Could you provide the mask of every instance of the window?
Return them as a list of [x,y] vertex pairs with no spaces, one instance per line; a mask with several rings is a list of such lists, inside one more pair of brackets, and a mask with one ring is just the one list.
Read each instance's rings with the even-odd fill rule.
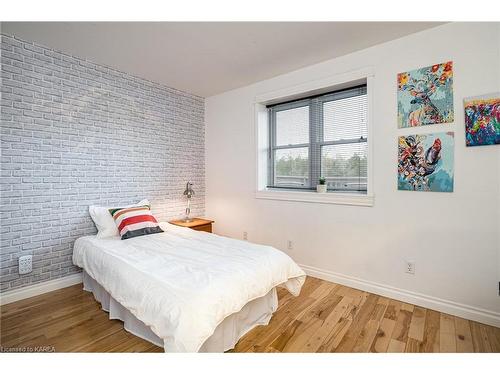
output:
[[277,188],[313,190],[321,177],[325,177],[328,191],[334,191],[367,193],[367,159],[368,155],[367,144],[367,111],[368,105],[366,84],[351,88],[284,103],[277,104],[267,107],[269,114],[269,139],[268,188]]

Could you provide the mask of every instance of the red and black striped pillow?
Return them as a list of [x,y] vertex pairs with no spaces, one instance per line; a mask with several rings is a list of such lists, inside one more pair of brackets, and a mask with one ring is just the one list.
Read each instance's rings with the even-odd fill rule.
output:
[[134,237],[163,232],[154,216],[151,213],[149,204],[142,206],[108,209],[115,222],[122,240],[128,239]]

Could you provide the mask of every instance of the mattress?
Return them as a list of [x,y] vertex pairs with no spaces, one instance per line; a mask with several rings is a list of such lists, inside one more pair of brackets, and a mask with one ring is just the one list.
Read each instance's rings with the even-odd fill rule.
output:
[[116,301],[162,340],[165,352],[198,352],[225,319],[241,310],[250,302],[266,296],[276,287],[282,286],[297,296],[305,279],[305,274],[288,255],[272,247],[259,245],[175,226],[165,223],[159,223],[165,232],[123,240],[118,237],[99,239],[94,236],[81,237],[74,244],[73,263],[80,267]]

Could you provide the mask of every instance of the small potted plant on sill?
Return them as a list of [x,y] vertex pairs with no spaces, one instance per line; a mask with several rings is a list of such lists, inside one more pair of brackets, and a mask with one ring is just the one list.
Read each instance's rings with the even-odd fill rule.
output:
[[319,180],[319,184],[317,186],[317,192],[320,193],[326,193],[327,191],[326,179],[323,177],[322,176]]

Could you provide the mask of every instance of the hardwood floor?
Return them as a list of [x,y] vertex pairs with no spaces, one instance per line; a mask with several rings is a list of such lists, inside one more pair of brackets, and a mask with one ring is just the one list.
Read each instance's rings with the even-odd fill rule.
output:
[[[286,290],[279,289],[279,307],[269,325],[257,327],[243,337],[232,352],[500,352],[500,329],[339,285],[308,277],[300,296],[294,299]],[[10,348],[39,347],[46,351],[69,352],[160,352],[164,350],[125,331],[121,322],[117,320],[109,320],[107,313],[101,310],[91,293],[83,291],[81,284],[3,306],[1,310],[1,346],[4,351]]]

